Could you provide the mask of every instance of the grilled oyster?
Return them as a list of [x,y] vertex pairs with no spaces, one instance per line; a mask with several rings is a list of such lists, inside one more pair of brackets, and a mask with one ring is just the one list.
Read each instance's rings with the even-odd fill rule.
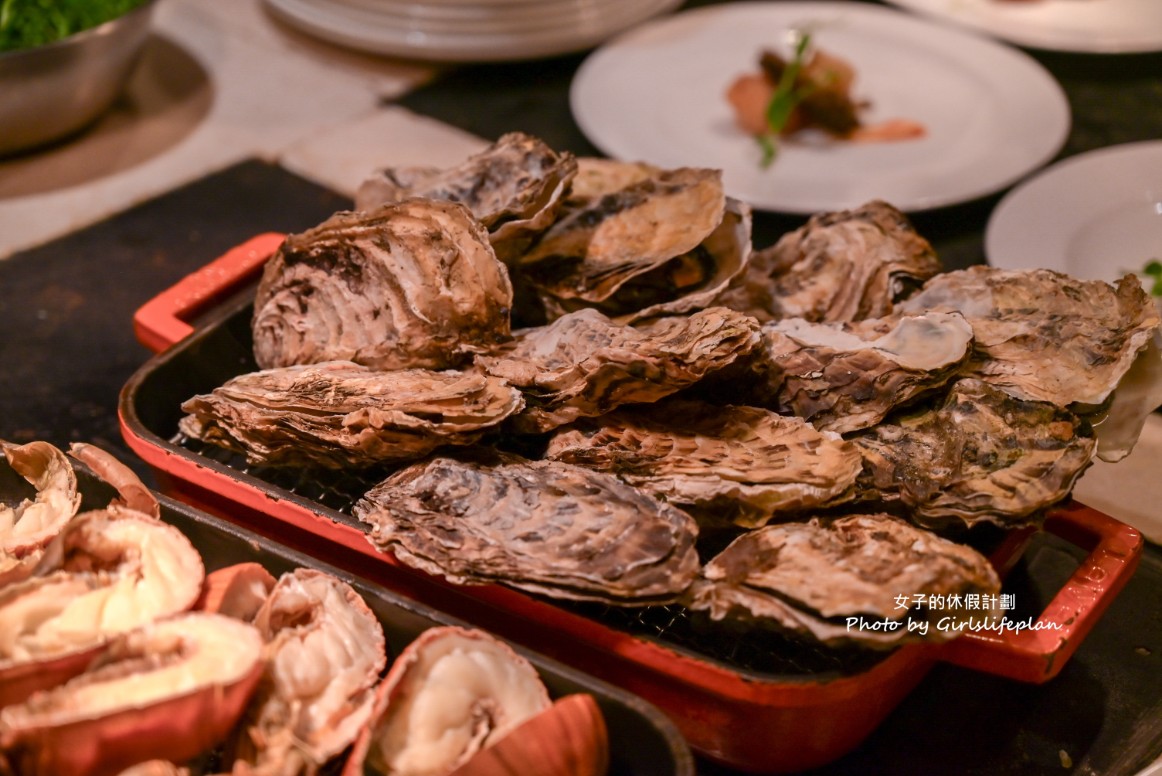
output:
[[[858,642],[871,646],[891,646],[905,640],[947,640],[961,632],[954,624],[972,618],[991,620],[1000,616],[995,603],[983,610],[963,607],[965,595],[987,595],[994,603],[1001,583],[986,559],[974,550],[884,514],[859,514],[832,520],[815,518],[807,522],[772,525],[745,533],[709,562],[691,589],[688,607],[707,612],[712,619],[760,620],[829,643]],[[932,605],[933,597],[960,599],[961,607],[941,608]]]
[[453,168],[411,167],[379,169],[359,187],[355,199],[355,209],[365,210],[415,197],[454,201],[464,204],[489,231],[489,237],[498,256],[504,260],[514,258],[555,219],[577,168],[577,160],[568,151],[558,154],[537,138],[518,132],[504,135],[483,151]]
[[669,317],[636,327],[615,324],[597,310],[585,309],[565,316],[547,326],[517,332],[514,343],[495,356],[480,358],[483,369],[521,389],[526,397],[527,409],[512,420],[519,431],[536,433],[547,431],[581,417],[600,415],[624,404],[654,401],[695,383],[707,374],[724,367],[755,349],[760,339],[757,322],[747,316],[724,308],[712,308],[684,316]]
[[730,520],[747,528],[764,524],[777,514],[796,513],[849,499],[863,462],[857,449],[834,434],[819,431],[798,418],[783,417],[759,408],[731,406],[723,408],[690,400],[668,399],[656,404],[627,407],[595,420],[578,423],[578,427],[559,430],[550,441],[547,454],[551,458],[612,473],[634,486],[691,512],[704,524],[719,524]]
[[751,314],[763,322],[785,318],[802,318],[814,322],[852,321],[885,316],[892,311],[893,303],[910,293],[940,270],[940,263],[931,245],[914,231],[906,217],[891,205],[881,201],[873,201],[853,210],[813,215],[805,226],[782,237],[773,247],[753,253],[745,269],[714,302]]
[[346,359],[382,370],[415,367],[438,369],[462,365],[475,353],[509,338],[513,290],[506,269],[496,256],[483,229],[464,206],[452,202],[414,199],[368,211],[339,213],[304,233],[289,236],[265,268],[256,296],[252,327],[255,359],[260,367],[269,368]]
[[372,527],[368,539],[380,550],[393,552],[401,561],[459,584],[501,583],[559,598],[629,604],[672,602],[691,582],[699,566],[694,546],[698,528],[690,517],[672,506],[666,505],[606,474],[555,461],[528,461],[506,453],[474,460],[439,457],[404,468],[373,488],[354,507],[355,516]]
[[181,405],[187,415],[179,421],[179,430],[193,438],[244,454],[252,464],[275,466],[315,466],[338,469],[418,459],[441,445],[468,445],[524,405],[520,392],[496,378],[476,373],[409,369],[382,373],[347,361],[267,370],[237,376],[208,394],[195,396]]
[[970,524],[983,521],[1008,527],[1037,522],[1045,509],[1069,495],[1074,482],[1091,463],[1096,444],[1088,423],[1051,403],[1018,400],[985,382],[964,378],[955,383],[941,406],[921,410],[851,437],[864,456],[865,466],[858,485],[863,499],[902,504],[916,522],[937,527],[951,518]]
[[[690,168],[662,170],[637,166],[592,174],[586,181],[594,196],[583,198],[574,190],[565,213],[519,261],[520,271],[538,293],[550,319],[586,307],[595,307],[611,317],[629,320],[702,308],[739,272],[750,254],[751,212],[748,205],[724,196],[720,171]],[[632,181],[623,188],[611,192],[601,190],[624,180]],[[638,178],[645,171],[653,171],[648,177]]]
[[921,292],[897,306],[901,314],[929,310],[961,312],[972,325],[976,342],[970,373],[1022,399],[1048,401],[1062,407],[1079,405],[1082,410],[1104,403],[1159,327],[1159,313],[1135,276],[1124,276],[1115,286],[1101,281],[1082,281],[1052,270],[1011,271],[980,266],[943,274],[928,281]]
[[751,389],[751,401],[759,405],[806,419],[818,428],[843,434],[877,424],[894,408],[912,402],[917,396],[945,385],[971,354],[972,329],[961,315],[953,313],[927,313],[916,316],[868,320],[855,323],[813,324],[797,318],[763,324],[763,343],[753,364],[758,377]]

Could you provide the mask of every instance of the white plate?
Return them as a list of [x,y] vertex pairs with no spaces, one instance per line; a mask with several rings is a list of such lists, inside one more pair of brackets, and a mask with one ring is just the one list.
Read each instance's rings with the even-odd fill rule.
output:
[[[594,144],[613,157],[648,161],[663,166],[703,166],[723,169],[727,192],[761,209],[805,214],[854,206],[878,197],[910,212],[971,200],[1000,190],[1051,159],[1067,137],[1070,121],[1067,99],[1054,78],[1028,55],[991,40],[888,8],[846,2],[781,2],[720,5],[684,12],[640,26],[608,43],[585,60],[571,85],[571,107],[581,129]],[[723,93],[738,74],[756,71],[760,50],[774,46],[789,27],[812,24],[818,46],[850,61],[856,70],[855,96],[872,102],[864,117],[869,122],[895,117],[917,120],[928,129],[924,138],[890,143],[824,143],[782,142],[775,164],[763,170],[757,142],[737,128]]]
[[617,8],[624,0],[578,0],[574,2],[546,3],[531,7],[527,6],[470,5],[464,6],[430,5],[422,3],[386,4],[379,0],[312,0],[316,6],[346,6],[399,26],[412,26],[428,32],[476,33],[521,32],[528,30],[574,25],[580,20],[591,24]]
[[453,30],[429,28],[423,23],[375,12],[366,8],[324,0],[265,0],[271,11],[282,20],[315,37],[350,48],[378,54],[445,62],[508,61],[557,55],[589,48],[636,24],[679,5],[682,0],[638,0],[632,3],[621,2],[598,16],[582,15],[545,28],[518,31],[471,28]]
[[1112,281],[1128,273],[1138,273],[1150,259],[1162,260],[1162,140],[1114,146],[1067,158],[1013,189],[1002,199],[990,217],[985,233],[985,252],[989,264],[1005,269],[1050,268],[1081,278]]
[[898,6],[977,29],[1024,46],[1043,49],[1075,52],[1108,53],[1150,52],[1162,50],[1162,3],[1157,0],[887,0]]

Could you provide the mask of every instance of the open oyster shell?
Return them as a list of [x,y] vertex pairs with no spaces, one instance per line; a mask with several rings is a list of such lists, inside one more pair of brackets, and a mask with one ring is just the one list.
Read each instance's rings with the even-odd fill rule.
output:
[[1019,400],[980,380],[965,378],[955,383],[940,406],[922,409],[851,437],[860,449],[866,463],[858,485],[862,499],[903,505],[912,519],[924,525],[939,526],[952,518],[966,523],[989,522],[1007,527],[1039,522],[1044,510],[1068,496],[1077,478],[1091,464],[1096,443],[1088,423],[1051,403]]
[[357,592],[346,583],[318,570],[301,568],[281,576],[253,621],[266,644],[267,662],[261,685],[246,715],[243,733],[232,749],[235,756],[253,767],[256,774],[312,774],[352,744],[371,716],[375,686],[386,664],[386,642],[380,623]]
[[191,437],[245,454],[250,463],[274,466],[317,466],[337,469],[418,459],[441,445],[468,445],[523,406],[522,394],[499,379],[474,372],[407,370],[381,372],[348,362],[329,363],[273,369],[237,376],[208,394],[196,396],[183,403],[182,408],[189,414],[178,423],[181,430]]
[[613,476],[557,461],[528,461],[512,455],[498,454],[474,460],[436,458],[405,468],[372,489],[354,506],[354,516],[370,526],[369,541],[381,550],[394,553],[401,561],[459,584],[503,582],[514,587],[559,598],[637,604],[673,601],[693,579],[699,565],[694,546],[698,528],[690,516],[629,486]]
[[0,747],[19,773],[29,776],[90,776],[113,773],[147,759],[165,757],[179,762],[193,758],[219,743],[238,720],[263,671],[262,639],[251,625],[221,615],[190,613],[148,624],[110,643],[83,673],[60,686],[33,696],[23,703],[0,709]]
[[655,401],[691,385],[751,352],[759,344],[759,326],[753,318],[724,308],[712,308],[684,316],[669,317],[635,327],[616,324],[596,310],[586,309],[567,315],[547,326],[518,331],[514,343],[494,355],[479,359],[484,370],[511,383],[526,394],[526,410],[512,419],[519,431],[535,433],[547,431],[580,418],[601,415],[620,405]]
[[703,524],[721,524],[730,521],[747,528],[764,524],[776,515],[799,512],[841,502],[851,496],[863,462],[857,449],[834,433],[820,432],[801,419],[781,416],[764,409],[736,406],[720,407],[689,400],[668,399],[656,404],[629,407],[557,432],[549,442],[547,457],[615,474],[626,482],[690,512]]
[[875,425],[895,408],[912,402],[916,397],[945,385],[970,356],[973,333],[969,323],[957,313],[927,313],[919,315],[847,323],[815,324],[796,318],[763,324],[763,342],[754,360],[755,380],[749,396],[753,403],[806,419],[818,428],[843,434]]
[[[608,175],[598,172],[590,174],[581,190],[572,192],[565,213],[518,262],[521,274],[538,293],[550,319],[586,307],[595,307],[613,318],[638,319],[667,313],[684,312],[704,306],[741,270],[750,254],[751,210],[745,203],[724,196],[720,171],[691,168],[666,170],[634,166]],[[603,188],[629,179],[628,185],[610,192]],[[587,198],[580,194],[588,188],[593,194]]]
[[74,516],[80,508],[81,500],[74,471],[67,457],[56,446],[39,441],[18,445],[0,441],[0,446],[11,468],[37,490],[34,497],[13,505],[0,503],[0,587],[27,578],[32,572],[48,544]]
[[[918,294],[897,307],[904,314],[927,310],[961,312],[973,327],[975,342],[973,358],[965,372],[996,386],[1018,398],[1051,402],[1087,414],[1105,404],[1138,358],[1157,359],[1158,351],[1145,352],[1160,324],[1159,312],[1135,276],[1125,276],[1114,285],[1099,281],[1080,280],[1048,269],[1015,271],[979,266],[933,277]],[[1158,405],[1144,402],[1122,422],[1130,427],[1129,441],[1101,455],[1108,460],[1118,460],[1132,447],[1146,415]],[[1148,393],[1158,396],[1159,370],[1150,370],[1147,380],[1155,385]]]
[[413,199],[367,211],[338,213],[305,233],[290,235],[265,268],[256,296],[252,325],[254,352],[259,367],[268,368],[346,359],[382,370],[413,367],[440,369],[465,364],[473,354],[509,338],[513,291],[506,269],[496,257],[484,230],[463,205],[446,201]]
[[744,270],[714,302],[752,315],[764,322],[786,318],[801,318],[815,322],[837,322],[883,317],[891,312],[894,304],[940,270],[939,260],[930,244],[916,233],[903,213],[883,201],[873,201],[853,210],[813,215],[805,226],[782,237],[773,247],[753,252]]
[[356,210],[365,210],[415,197],[448,200],[464,204],[489,231],[489,237],[498,256],[503,260],[515,258],[534,238],[554,221],[577,168],[577,160],[568,152],[556,153],[541,140],[517,131],[503,135],[488,148],[452,168],[414,167],[380,169],[360,185],[355,197]]
[[[688,607],[709,613],[710,618],[765,622],[832,644],[856,642],[872,646],[892,646],[904,640],[948,640],[961,632],[947,625],[971,618],[994,619],[1000,614],[995,603],[985,610],[964,608],[964,595],[990,595],[994,603],[1001,583],[987,559],[969,547],[944,539],[886,514],[861,514],[834,519],[814,518],[807,522],[772,525],[744,533],[704,566],[702,577],[691,588]],[[927,605],[932,596],[959,596],[962,606],[945,609]]]
[[446,776],[473,759],[477,753],[496,744],[522,724],[550,708],[549,695],[534,667],[507,645],[481,631],[449,626],[429,629],[406,647],[394,662],[377,695],[374,713],[366,739],[360,741],[352,755],[356,768],[348,767],[348,772],[371,773],[389,776]]

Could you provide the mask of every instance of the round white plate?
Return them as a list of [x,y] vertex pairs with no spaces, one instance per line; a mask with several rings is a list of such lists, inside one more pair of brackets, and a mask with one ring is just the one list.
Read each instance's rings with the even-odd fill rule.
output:
[[1128,273],[1139,273],[1150,259],[1162,260],[1162,140],[1113,146],[1070,157],[1050,167],[1010,191],[995,208],[986,227],[985,250],[989,264],[1005,269],[1050,268],[1081,278],[1113,281]]
[[477,27],[448,30],[364,8],[325,0],[266,0],[267,5],[276,16],[306,33],[342,46],[372,53],[442,62],[508,61],[557,55],[589,48],[636,24],[679,5],[682,0],[639,0],[633,3],[618,3],[602,14],[578,16],[547,27],[524,30],[487,30]]
[[898,6],[980,30],[1021,45],[1035,48],[1074,52],[1107,53],[1149,52],[1162,50],[1162,3],[1157,0],[887,0]]
[[622,0],[588,0],[572,2],[546,3],[530,6],[471,5],[467,6],[431,5],[423,3],[387,4],[379,0],[313,0],[316,6],[345,6],[398,26],[411,26],[428,32],[477,33],[494,34],[500,32],[516,32],[574,25],[580,22],[592,24],[624,4]]
[[[584,60],[571,86],[571,107],[581,129],[594,144],[613,157],[665,165],[722,168],[727,192],[761,209],[804,214],[851,207],[879,197],[908,212],[968,201],[1000,190],[1051,159],[1064,143],[1070,124],[1068,103],[1061,88],[1048,72],[1026,54],[983,37],[888,8],[848,2],[735,3],[692,10],[647,23],[611,41]],[[777,160],[764,170],[757,142],[737,128],[724,93],[736,75],[756,71],[760,50],[776,46],[788,28],[811,24],[818,47],[850,61],[855,69],[854,96],[872,103],[862,116],[869,124],[893,117],[922,122],[928,132],[923,138],[887,143],[781,141]]]

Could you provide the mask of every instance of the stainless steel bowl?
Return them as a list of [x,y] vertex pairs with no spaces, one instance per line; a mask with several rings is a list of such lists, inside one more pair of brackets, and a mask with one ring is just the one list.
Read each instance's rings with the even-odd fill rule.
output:
[[121,17],[49,44],[0,54],[0,155],[26,150],[62,138],[87,126],[109,108],[130,75],[148,36],[155,0],[148,1]]

